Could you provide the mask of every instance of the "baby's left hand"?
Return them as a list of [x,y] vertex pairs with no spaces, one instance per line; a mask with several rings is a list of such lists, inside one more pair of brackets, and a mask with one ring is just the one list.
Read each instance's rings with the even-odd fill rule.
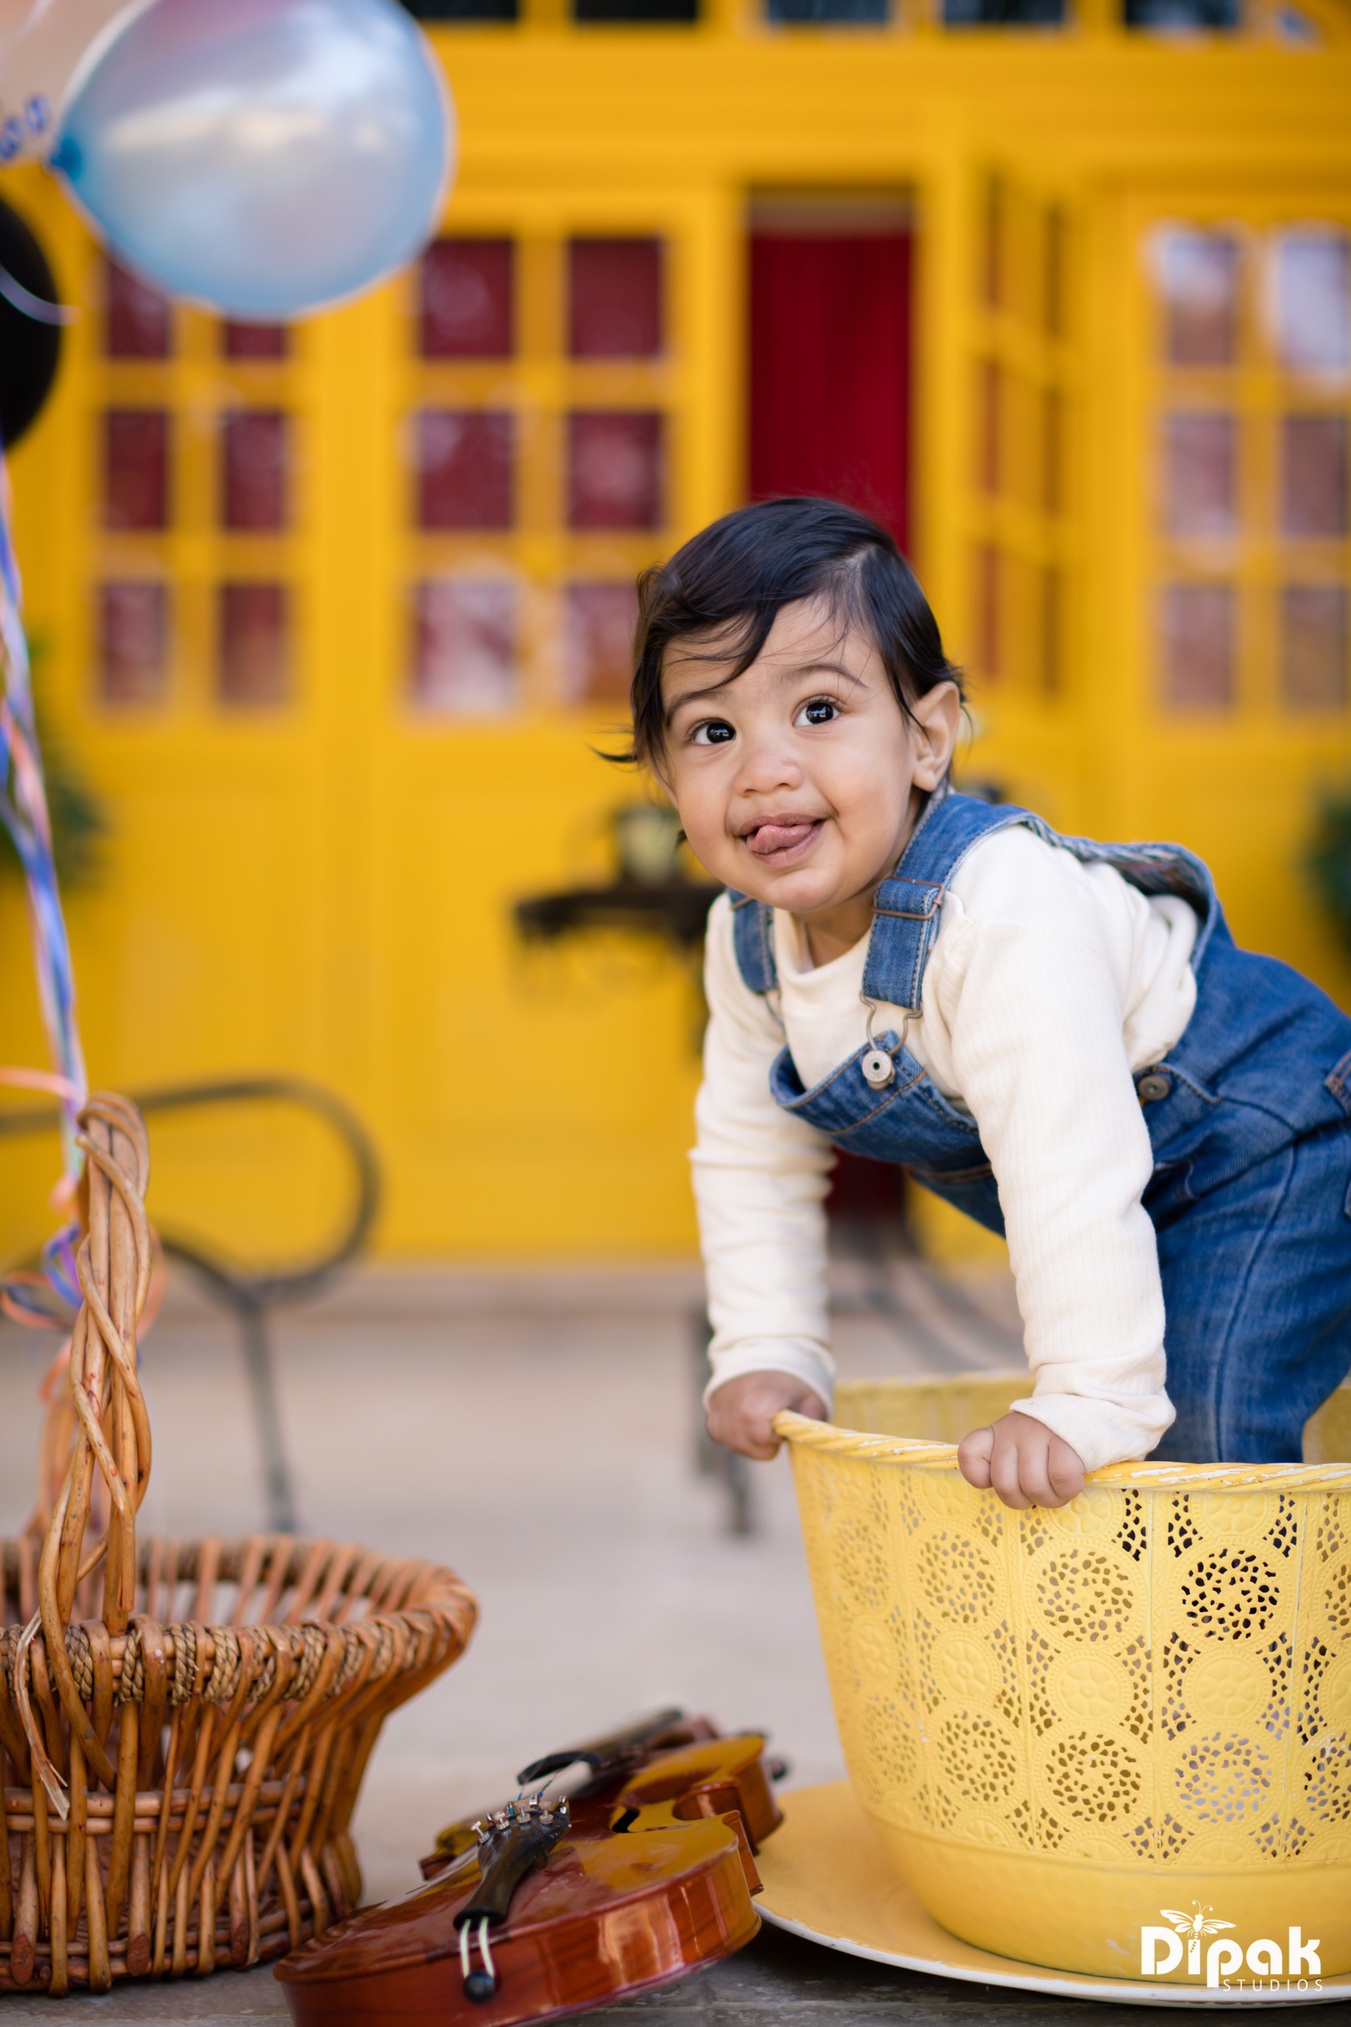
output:
[[1012,1411],[999,1418],[993,1425],[970,1432],[958,1446],[958,1465],[966,1481],[981,1491],[993,1487],[1003,1503],[1020,1511],[1034,1506],[1059,1508],[1084,1490],[1085,1476],[1082,1460],[1069,1444],[1036,1419]]

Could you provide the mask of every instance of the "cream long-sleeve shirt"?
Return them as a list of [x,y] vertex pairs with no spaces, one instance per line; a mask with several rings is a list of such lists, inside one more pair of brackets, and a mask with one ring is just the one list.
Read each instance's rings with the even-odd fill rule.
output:
[[[1066,1439],[1089,1469],[1148,1455],[1174,1417],[1165,1389],[1164,1310],[1154,1229],[1141,1203],[1153,1156],[1132,1074],[1159,1060],[1181,1036],[1196,1002],[1190,962],[1198,919],[1182,898],[1144,896],[1108,865],[1087,865],[1020,825],[978,842],[950,880],[907,1045],[945,1096],[972,1116],[997,1181],[1033,1383],[1031,1398],[1014,1404]],[[859,1000],[867,941],[815,969],[794,919],[774,911],[778,993],[760,997],[742,982],[735,957],[730,902],[722,896],[710,912],[706,966],[709,1021],[692,1162],[713,1329],[711,1389],[744,1372],[773,1368],[800,1376],[830,1404],[834,1382],[827,1324],[825,1198],[833,1156],[825,1135],[775,1104],[768,1071],[785,1042],[808,1089],[863,1045],[866,1014]],[[875,1031],[901,1030],[903,1014],[880,1004]]]

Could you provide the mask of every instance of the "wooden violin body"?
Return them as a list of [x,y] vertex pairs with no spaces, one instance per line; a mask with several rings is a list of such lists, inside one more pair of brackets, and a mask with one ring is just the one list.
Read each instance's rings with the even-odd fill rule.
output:
[[618,1765],[596,1765],[590,1779],[561,1804],[521,1803],[491,1815],[486,1825],[456,1824],[441,1834],[426,1883],[403,1897],[352,1917],[290,1955],[277,1968],[296,2027],[415,2027],[474,2022],[490,2027],[555,2018],[661,1985],[742,1948],[760,1927],[751,1896],[760,1889],[753,1853],[779,1822],[757,1733],[723,1738],[697,1720],[682,1726],[689,1743],[630,1751]]

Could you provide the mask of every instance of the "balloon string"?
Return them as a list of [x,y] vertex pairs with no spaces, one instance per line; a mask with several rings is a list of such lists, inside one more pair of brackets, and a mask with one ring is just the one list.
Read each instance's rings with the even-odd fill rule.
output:
[[13,540],[11,497],[8,476],[0,450],[0,650],[4,679],[0,710],[0,816],[12,840],[23,873],[40,1005],[54,1076],[44,1081],[43,1073],[0,1072],[0,1082],[51,1090],[58,1097],[66,1191],[80,1179],[83,1163],[76,1141],[76,1117],[88,1089],[77,1019],[72,958],[54,865],[50,817],[34,718],[29,658],[22,620],[21,582]]

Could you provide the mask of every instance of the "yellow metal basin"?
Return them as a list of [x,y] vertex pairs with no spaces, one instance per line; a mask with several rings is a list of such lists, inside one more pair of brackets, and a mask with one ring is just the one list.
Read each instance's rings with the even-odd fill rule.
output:
[[1351,1391],[1343,1390],[1308,1426],[1303,1466],[1130,1465],[1094,1474],[1082,1496],[1060,1511],[1013,1512],[960,1478],[952,1444],[1028,1389],[1025,1373],[842,1385],[833,1425],[780,1416],[791,1449],[805,1542],[841,1741],[852,1783],[895,1866],[930,1914],[961,1939],[1006,1956],[1075,1971],[1188,1983],[1337,1975],[1351,1964],[1351,1463]]

